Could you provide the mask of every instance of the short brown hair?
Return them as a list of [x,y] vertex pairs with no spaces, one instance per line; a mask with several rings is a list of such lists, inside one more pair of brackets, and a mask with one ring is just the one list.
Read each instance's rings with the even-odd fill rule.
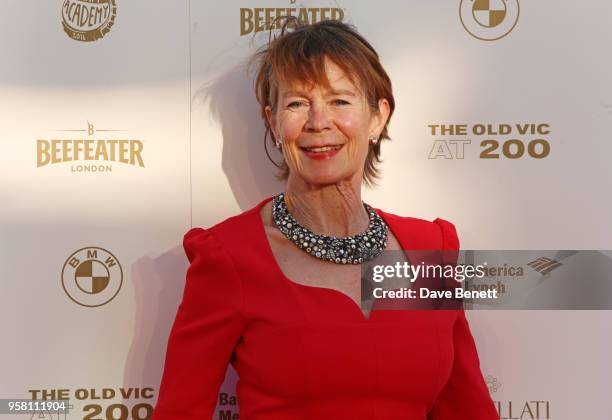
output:
[[[387,127],[395,107],[390,79],[381,64],[377,53],[368,41],[359,34],[354,26],[335,20],[326,20],[311,24],[304,23],[294,16],[284,17],[279,35],[261,48],[254,55],[251,63],[257,63],[257,73],[255,81],[255,90],[265,124],[264,145],[268,158],[281,169],[280,179],[286,179],[289,171],[285,162],[279,165],[269,155],[267,145],[267,138],[271,130],[265,114],[265,108],[269,105],[276,112],[279,82],[301,81],[311,85],[319,84],[329,89],[330,84],[325,71],[324,59],[328,58],[341,68],[353,83],[363,89],[368,103],[373,111],[378,112],[378,100],[385,98],[391,107],[389,116],[379,139],[390,139]],[[380,141],[369,148],[365,163],[363,177],[366,184],[373,185],[379,176],[377,165],[380,161]],[[276,22],[270,28],[277,27]]]

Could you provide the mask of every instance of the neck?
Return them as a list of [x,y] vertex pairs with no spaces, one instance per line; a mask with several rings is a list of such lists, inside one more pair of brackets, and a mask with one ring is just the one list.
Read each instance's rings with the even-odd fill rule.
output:
[[322,186],[312,186],[299,179],[289,177],[285,194],[285,199],[288,209],[298,223],[316,233],[328,236],[344,237],[354,235],[365,231],[369,224],[369,216],[362,203],[361,196],[361,179],[352,179],[333,184]]

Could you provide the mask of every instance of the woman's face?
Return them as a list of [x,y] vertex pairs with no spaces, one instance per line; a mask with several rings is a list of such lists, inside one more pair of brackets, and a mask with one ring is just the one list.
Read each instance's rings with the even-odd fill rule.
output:
[[289,178],[297,177],[306,183],[314,186],[332,184],[347,180],[361,180],[365,161],[368,151],[370,136],[379,136],[389,115],[389,104],[384,98],[379,101],[379,113],[372,112],[363,92],[353,84],[343,71],[331,60],[325,59],[326,74],[330,83],[331,89],[316,85],[312,87],[303,84],[295,83],[290,85],[280,84],[279,88],[276,111],[274,113],[268,105],[265,110],[275,138],[282,137],[282,152],[289,168]]

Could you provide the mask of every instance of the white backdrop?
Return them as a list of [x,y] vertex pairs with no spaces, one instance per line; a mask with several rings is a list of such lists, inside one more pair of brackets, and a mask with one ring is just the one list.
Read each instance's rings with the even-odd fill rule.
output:
[[[5,335],[0,360],[0,398],[31,398],[36,391],[51,396],[66,392],[73,401],[75,419],[100,410],[97,418],[107,418],[106,409],[119,418],[146,418],[146,405],[135,415],[128,411],[136,404],[155,404],[169,330],[181,296],[187,262],[181,247],[182,235],[192,226],[208,226],[248,208],[282,189],[263,151],[263,129],[245,61],[268,37],[267,32],[241,34],[241,16],[265,16],[265,8],[310,8],[309,16],[336,13],[355,25],[376,48],[392,80],[397,107],[389,129],[393,141],[383,143],[383,177],[378,188],[363,190],[366,201],[389,212],[431,220],[440,216],[456,224],[463,249],[612,249],[609,158],[612,154],[612,57],[606,52],[612,39],[612,3],[596,0],[579,4],[549,0],[489,2],[507,8],[499,26],[486,27],[479,1],[414,2],[398,1],[279,1],[171,2],[132,0],[107,1],[113,19],[99,24],[84,16],[86,3],[75,0],[35,2],[5,0],[0,15],[0,142],[1,148],[0,205],[0,324]],[[606,419],[612,344],[610,312],[491,312],[469,313],[484,372],[502,418]],[[37,167],[37,140],[80,140],[112,146],[109,140],[141,141],[144,167],[113,161],[77,159]],[[70,297],[61,285],[75,275],[65,263],[81,248],[99,248],[113,255],[121,270],[100,255],[94,264],[112,284],[121,284],[113,299],[103,304],[93,292]],[[81,6],[82,30],[90,35],[106,26],[105,34],[93,41],[72,40],[61,24],[73,22],[61,10],[73,3]],[[235,375],[230,369],[218,410],[223,413],[239,413],[233,402]],[[537,139],[551,147],[548,156],[536,159],[528,154],[529,143]],[[430,125],[465,125],[466,134],[433,134]],[[497,140],[499,159],[481,159],[485,140]],[[517,128],[526,124],[547,124],[548,134],[520,134]],[[473,134],[479,123],[498,133],[500,123],[513,127],[511,134]],[[525,406],[549,408],[549,413],[519,417]],[[58,142],[58,159],[71,156],[71,142]],[[521,144],[526,148],[522,158],[504,157],[504,144],[509,140],[507,155],[514,156]],[[454,147],[464,143],[463,155]]]

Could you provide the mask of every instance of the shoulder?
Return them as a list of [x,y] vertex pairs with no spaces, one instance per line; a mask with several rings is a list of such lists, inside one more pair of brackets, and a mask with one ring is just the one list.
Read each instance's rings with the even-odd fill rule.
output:
[[399,240],[408,241],[412,244],[411,248],[416,249],[459,249],[460,244],[455,226],[452,222],[441,218],[436,218],[432,221],[413,217],[401,216],[376,209],[376,210],[385,220],[395,234],[400,236]]
[[230,217],[209,227],[193,227],[186,232],[183,239],[183,246],[188,257],[191,261],[193,255],[199,250],[214,248],[234,249],[238,247],[248,247],[249,243],[248,239],[258,238],[262,228],[262,224],[259,209],[270,199],[265,199],[256,206],[241,213]]

